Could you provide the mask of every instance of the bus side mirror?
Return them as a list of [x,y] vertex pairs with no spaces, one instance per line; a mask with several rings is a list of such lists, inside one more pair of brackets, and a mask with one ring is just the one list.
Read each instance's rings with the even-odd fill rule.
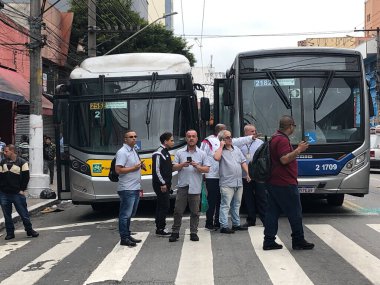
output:
[[203,97],[201,97],[200,100],[201,118],[202,121],[209,121],[210,119],[210,103],[209,98]]
[[223,93],[223,102],[224,106],[233,106],[234,104],[234,78],[230,78],[229,80],[228,78],[225,82]]
[[[370,90],[370,81],[368,79],[366,80],[367,86],[368,101],[369,107],[369,116],[371,117],[375,116],[374,107],[374,106]],[[376,96],[378,96],[377,94]]]

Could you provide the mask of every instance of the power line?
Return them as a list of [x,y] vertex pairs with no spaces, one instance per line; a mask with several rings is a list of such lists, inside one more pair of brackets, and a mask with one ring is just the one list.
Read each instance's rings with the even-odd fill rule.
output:
[[[184,37],[188,38],[196,38],[200,37],[205,38],[229,38],[250,37],[280,37],[295,36],[314,35],[331,34],[352,33],[355,31],[353,30],[343,30],[339,31],[331,31],[311,32],[305,32],[285,33],[281,33],[261,34],[255,34],[235,35],[216,35],[193,34],[189,34]],[[179,36],[181,35],[176,35]]]

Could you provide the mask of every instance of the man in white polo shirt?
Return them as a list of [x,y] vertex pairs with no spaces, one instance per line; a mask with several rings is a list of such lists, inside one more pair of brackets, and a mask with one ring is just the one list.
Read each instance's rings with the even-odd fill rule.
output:
[[169,239],[169,242],[174,242],[178,240],[180,227],[181,227],[182,217],[188,203],[191,214],[190,219],[190,241],[199,241],[198,233],[200,196],[201,192],[202,174],[208,172],[210,167],[210,163],[205,152],[196,146],[198,139],[196,130],[188,130],[186,133],[187,146],[177,151],[173,164],[173,171],[178,171],[178,187],[174,212],[174,220],[172,228],[172,233]]
[[136,243],[140,243],[141,239],[136,239],[131,236],[130,227],[131,219],[136,213],[139,201],[139,196],[141,188],[141,174],[140,169],[145,169],[145,165],[141,161],[135,149],[135,147],[137,136],[136,132],[132,130],[127,130],[124,136],[124,143],[123,147],[119,149],[116,155],[116,159],[115,170],[119,175],[118,190],[118,194],[120,198],[119,223],[120,245],[132,247],[136,246]]

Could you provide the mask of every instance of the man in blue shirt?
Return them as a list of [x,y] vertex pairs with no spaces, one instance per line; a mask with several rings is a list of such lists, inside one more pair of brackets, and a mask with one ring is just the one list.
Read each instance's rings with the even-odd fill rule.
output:
[[119,223],[120,245],[132,247],[136,246],[136,243],[140,243],[142,241],[131,236],[130,227],[131,219],[136,213],[139,201],[139,196],[141,188],[141,174],[140,169],[145,169],[145,165],[141,161],[135,149],[135,146],[137,138],[136,132],[131,130],[127,130],[124,136],[124,143],[123,147],[119,149],[116,155],[116,159],[115,170],[119,175],[118,190],[118,194],[120,198]]

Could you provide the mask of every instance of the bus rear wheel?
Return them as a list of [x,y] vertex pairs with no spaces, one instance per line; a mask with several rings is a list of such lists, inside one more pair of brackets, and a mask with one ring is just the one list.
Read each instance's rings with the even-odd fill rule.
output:
[[327,197],[327,201],[329,205],[334,206],[342,206],[344,199],[344,194],[329,194]]

